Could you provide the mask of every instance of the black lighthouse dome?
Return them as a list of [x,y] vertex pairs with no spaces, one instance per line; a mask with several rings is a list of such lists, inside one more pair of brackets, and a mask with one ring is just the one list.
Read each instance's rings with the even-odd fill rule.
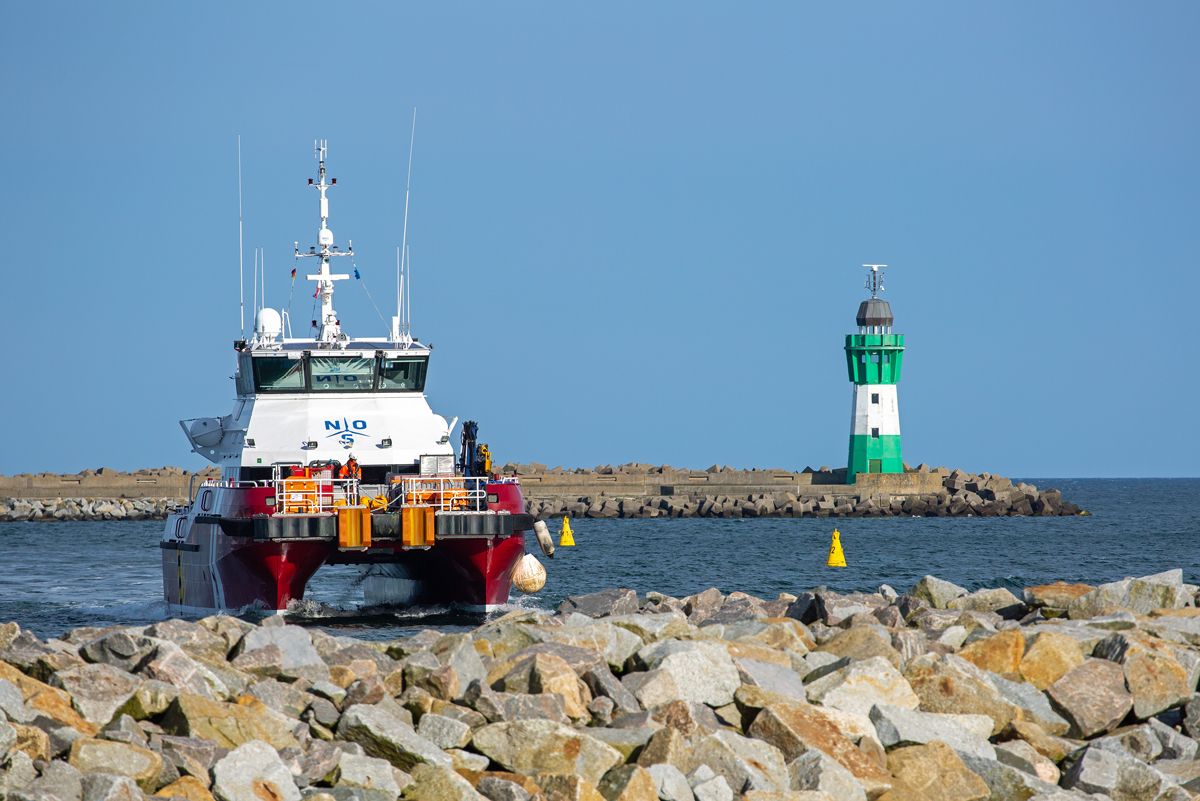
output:
[[861,302],[856,317],[856,322],[859,327],[877,327],[882,326],[889,327],[893,326],[893,316],[888,302],[877,298],[872,298]]

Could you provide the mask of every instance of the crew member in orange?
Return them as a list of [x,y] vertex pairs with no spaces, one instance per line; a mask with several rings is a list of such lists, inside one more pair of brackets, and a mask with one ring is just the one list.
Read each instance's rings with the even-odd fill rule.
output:
[[361,470],[357,461],[355,454],[351,453],[346,464],[341,467],[338,472],[338,478],[346,478],[361,479]]

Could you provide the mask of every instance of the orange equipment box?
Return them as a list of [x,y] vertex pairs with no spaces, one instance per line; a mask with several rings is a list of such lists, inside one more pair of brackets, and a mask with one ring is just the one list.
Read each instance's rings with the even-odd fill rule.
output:
[[428,507],[405,506],[401,511],[402,546],[428,546],[434,544],[435,534],[435,519],[434,508]]
[[354,507],[341,507],[337,509],[338,523],[338,542],[339,548],[362,548],[371,546],[371,529],[370,510],[365,507],[356,506]]

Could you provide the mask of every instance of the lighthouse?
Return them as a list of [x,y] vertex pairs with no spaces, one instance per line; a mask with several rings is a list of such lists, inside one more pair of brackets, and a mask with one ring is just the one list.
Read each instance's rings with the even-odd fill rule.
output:
[[868,268],[866,287],[871,293],[871,298],[860,303],[856,318],[859,333],[846,336],[845,348],[849,377],[854,386],[853,395],[851,429],[847,468],[847,484],[855,484],[857,473],[903,473],[897,391],[904,348],[904,336],[892,333],[893,317],[889,303],[877,297],[883,290],[883,265],[862,265]]

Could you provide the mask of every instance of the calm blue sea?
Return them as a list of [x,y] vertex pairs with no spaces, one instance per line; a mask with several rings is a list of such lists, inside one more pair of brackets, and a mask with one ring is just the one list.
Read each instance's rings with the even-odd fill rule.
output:
[[[715,586],[725,592],[739,590],[770,599],[823,585],[835,590],[874,590],[884,582],[903,592],[928,572],[972,589],[1001,586],[1013,589],[1060,580],[1096,583],[1182,567],[1187,582],[1200,585],[1200,479],[1022,479],[1041,487],[1061,488],[1064,498],[1093,512],[1089,518],[889,518],[877,519],[575,520],[576,547],[558,549],[553,560],[542,557],[531,535],[527,549],[540,557],[549,574],[545,590],[531,597],[514,592],[513,607],[553,609],[565,596],[617,586],[681,596]],[[77,626],[148,622],[163,618],[159,541],[162,523],[132,522],[0,523],[0,622],[12,620],[45,638]],[[356,569],[325,567],[310,581],[306,616],[297,622],[368,639],[391,639],[427,627],[450,630],[478,625],[480,619],[445,609],[393,610],[364,608]],[[831,568],[824,566],[834,526],[840,531],[848,567]],[[556,539],[560,521],[550,521]]]

